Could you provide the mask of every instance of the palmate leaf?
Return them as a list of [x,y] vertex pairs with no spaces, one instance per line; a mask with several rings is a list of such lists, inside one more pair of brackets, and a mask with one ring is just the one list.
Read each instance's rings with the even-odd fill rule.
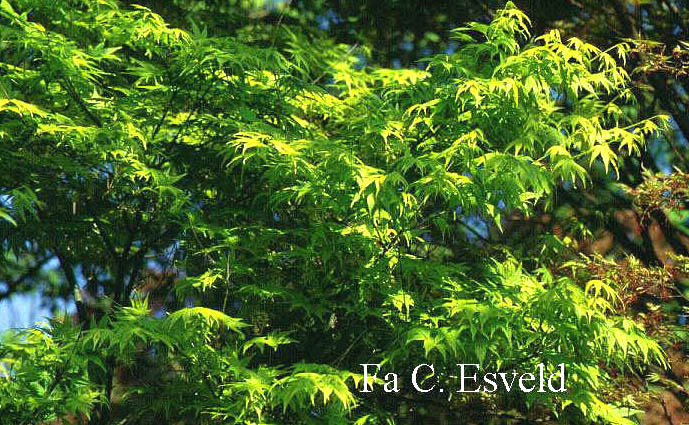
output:
[[244,343],[242,351],[243,354],[253,347],[257,347],[262,354],[265,348],[266,347],[270,347],[276,351],[279,346],[283,345],[298,342],[288,337],[286,333],[271,333],[271,334],[264,336],[252,338]]
[[[350,411],[356,406],[357,402],[350,388],[350,382],[355,388],[362,379],[361,375],[345,372],[341,372],[323,365],[309,364],[304,363],[293,366],[291,375],[277,381],[274,386],[277,390],[276,396],[282,402],[284,412],[288,409],[299,410],[301,405],[306,401],[313,405],[321,403],[325,404],[332,400],[333,407],[344,413]],[[316,399],[317,396],[322,397],[321,401]]]
[[247,326],[241,319],[230,317],[219,311],[204,307],[192,307],[179,310],[172,313],[168,316],[166,320],[171,327],[180,326],[190,328],[197,327],[199,322],[211,329],[225,327],[241,335],[241,329]]

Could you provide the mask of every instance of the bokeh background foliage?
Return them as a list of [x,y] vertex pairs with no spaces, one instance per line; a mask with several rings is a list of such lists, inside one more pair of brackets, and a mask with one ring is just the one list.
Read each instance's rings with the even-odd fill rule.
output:
[[[687,394],[685,374],[689,230],[686,226],[687,169],[686,14],[683,1],[524,2],[304,1],[81,1],[1,0],[0,7],[0,315],[31,293],[53,317],[47,322],[5,332],[0,343],[0,422],[11,424],[76,423],[111,424],[448,423],[679,423]],[[361,393],[361,363],[379,363],[405,377],[422,361],[435,364],[438,387],[458,388],[455,363],[478,363],[488,370],[526,373],[542,362],[549,372],[562,362],[567,368],[567,393],[419,393],[403,380],[398,393]]]

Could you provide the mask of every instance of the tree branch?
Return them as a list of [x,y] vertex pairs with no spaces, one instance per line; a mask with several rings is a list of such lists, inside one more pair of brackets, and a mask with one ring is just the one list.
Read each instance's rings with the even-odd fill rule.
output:
[[89,118],[97,127],[102,127],[102,122],[99,117],[90,110],[76,90],[66,77],[62,80],[64,81],[59,81],[60,86],[69,94],[72,99],[76,101],[80,108]]
[[47,257],[37,261],[33,266],[32,266],[24,272],[21,276],[14,280],[5,280],[4,282],[8,285],[8,289],[4,293],[0,294],[0,301],[10,296],[19,289],[19,286],[26,280],[32,277],[49,261],[50,257]]

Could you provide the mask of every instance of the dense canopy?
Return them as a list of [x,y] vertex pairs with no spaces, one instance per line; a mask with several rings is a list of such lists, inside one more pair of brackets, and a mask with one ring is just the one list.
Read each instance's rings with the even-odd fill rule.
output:
[[[424,58],[394,57],[399,52],[356,39],[376,36],[364,21],[354,40],[322,23],[346,18],[320,2],[256,3],[148,2],[143,6],[115,0],[1,0],[0,9],[0,277],[2,297],[37,289],[55,309],[63,300],[74,301],[77,310],[29,329],[6,333],[0,343],[0,423],[186,424],[429,423],[495,423],[511,419],[632,424],[644,402],[630,386],[651,372],[658,381],[667,363],[668,335],[650,333],[647,311],[636,306],[637,297],[668,296],[651,289],[641,294],[632,279],[632,272],[660,273],[653,263],[621,263],[598,256],[581,256],[581,241],[594,239],[590,209],[581,220],[561,208],[567,198],[588,198],[600,187],[647,212],[681,208],[686,175],[676,174],[675,185],[652,176],[631,192],[623,186],[629,166],[641,168],[652,144],[665,139],[675,121],[645,104],[638,85],[639,42],[623,39],[602,48],[536,25],[511,2],[484,17],[430,37]],[[408,377],[419,363],[433,363],[436,374],[428,379],[445,388],[459,388],[456,363],[479,363],[483,369],[508,373],[533,371],[541,363],[550,374],[562,363],[567,371],[567,392],[421,393],[402,380],[396,392],[384,392],[380,378],[371,392],[362,392],[362,365],[367,362]],[[540,233],[528,220],[553,216],[566,228]],[[514,229],[521,219],[528,237]],[[689,264],[676,255],[673,265]],[[667,197],[667,206],[652,202]],[[661,289],[675,291],[665,280]]]

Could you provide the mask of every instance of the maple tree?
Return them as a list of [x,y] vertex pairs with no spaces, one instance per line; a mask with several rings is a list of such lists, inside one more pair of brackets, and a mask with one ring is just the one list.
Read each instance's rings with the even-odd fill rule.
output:
[[[391,69],[367,62],[367,47],[343,44],[293,23],[241,28],[231,34],[212,35],[201,25],[174,27],[150,8],[109,0],[51,1],[0,2],[0,82],[1,228],[4,268],[13,279],[7,293],[40,284],[49,298],[74,298],[78,309],[75,325],[62,316],[28,330],[6,334],[0,347],[0,419],[22,424],[69,419],[99,423],[409,423],[435,415],[448,422],[471,405],[480,419],[512,412],[530,418],[559,416],[572,421],[628,424],[637,412],[633,399],[616,397],[617,376],[667,364],[661,347],[625,307],[626,283],[570,254],[571,240],[554,234],[538,235],[535,248],[517,239],[493,244],[475,223],[499,232],[509,214],[536,215],[552,209],[561,190],[591,186],[596,175],[618,176],[622,165],[668,124],[665,115],[638,118],[625,62],[633,46],[624,42],[604,51],[575,38],[563,40],[558,30],[532,36],[528,18],[510,2],[488,23],[470,23],[451,32],[457,51],[428,56],[420,68]],[[485,369],[512,372],[567,365],[568,393],[492,394],[480,400],[462,394],[418,393],[405,385],[400,393],[361,393],[361,363],[383,363],[401,373],[410,372],[423,359],[448,372],[456,363],[480,363]],[[438,381],[451,388],[457,377],[440,371]],[[152,268],[175,277],[151,283]]]

